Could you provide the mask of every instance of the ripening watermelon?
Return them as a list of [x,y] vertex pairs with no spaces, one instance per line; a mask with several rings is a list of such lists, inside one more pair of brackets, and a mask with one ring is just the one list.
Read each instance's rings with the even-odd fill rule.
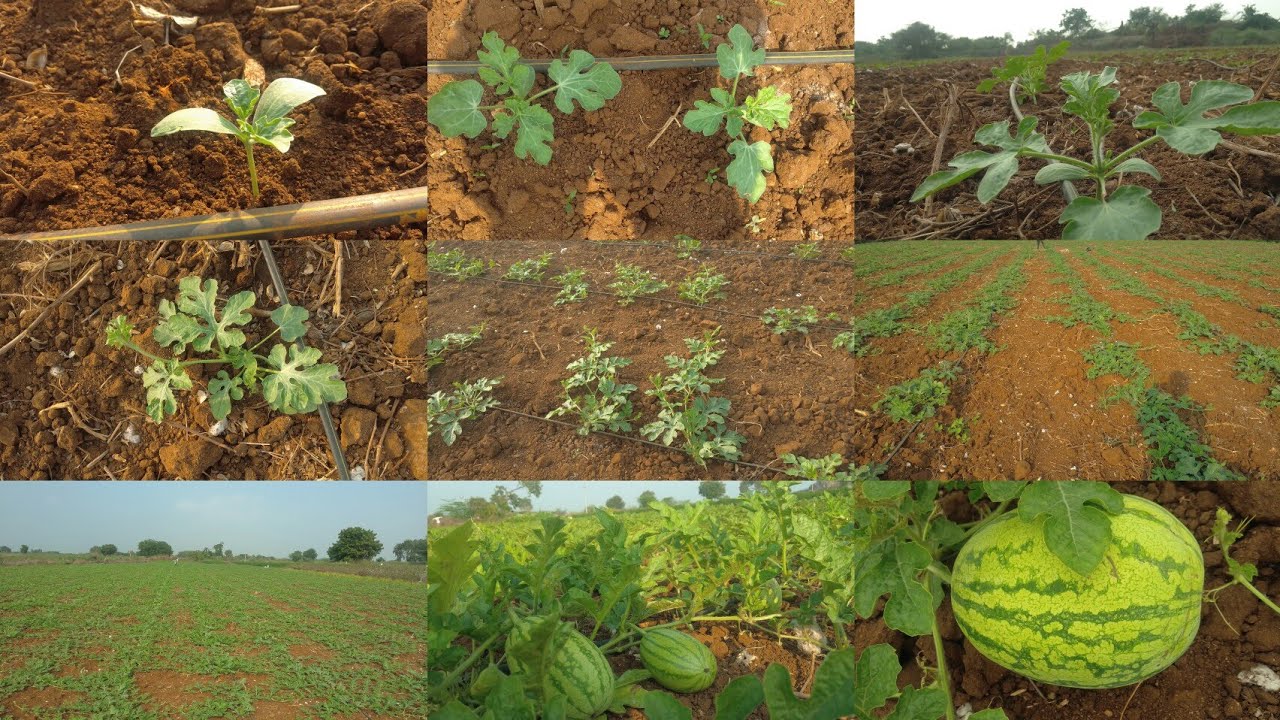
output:
[[[545,700],[557,695],[564,695],[566,702],[566,717],[570,720],[585,720],[602,714],[611,703],[614,687],[614,674],[603,653],[591,640],[565,622],[556,631],[556,635],[549,646],[554,653],[550,669],[543,681],[543,696]],[[535,621],[528,619],[517,620],[507,640],[508,649],[516,641],[528,639]],[[508,653],[508,663],[513,673],[525,671],[520,663]]]
[[669,628],[663,628],[645,632],[640,644],[640,657],[645,667],[652,675],[655,681],[667,689],[682,693],[690,693],[704,690],[713,683],[717,673],[716,661],[710,649],[693,637]]
[[1043,538],[1044,515],[1029,524],[1010,512],[977,532],[958,553],[952,573],[952,605],[959,628],[980,653],[996,663],[1032,679],[1056,685],[1081,688],[1110,688],[1134,684],[1168,667],[1186,651],[1198,631],[1204,574],[1203,557],[1195,538],[1171,513],[1144,498],[1124,495],[1124,512],[1111,517],[1112,542],[1102,562],[1086,577],[1070,569],[1049,550]]

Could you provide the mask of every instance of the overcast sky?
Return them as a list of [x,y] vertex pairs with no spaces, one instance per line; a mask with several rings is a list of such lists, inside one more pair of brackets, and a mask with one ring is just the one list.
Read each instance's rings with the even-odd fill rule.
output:
[[[917,21],[924,22],[939,31],[955,37],[1001,36],[1009,31],[1017,42],[1028,39],[1039,29],[1058,29],[1063,13],[1069,9],[1083,7],[1098,26],[1106,30],[1113,30],[1126,20],[1131,9],[1146,6],[1162,8],[1171,17],[1185,14],[1187,2],[1160,2],[1156,0],[1061,0],[1051,3],[999,0],[968,3],[951,0],[915,0],[905,3],[882,0],[856,0],[855,5],[855,32],[857,40],[877,41]],[[1253,4],[1257,10],[1280,19],[1280,0],[1223,0],[1227,18],[1235,18],[1246,4]],[[1194,2],[1197,7],[1206,7],[1213,2]]]
[[[638,496],[646,490],[652,490],[659,499],[670,497],[680,500],[700,500],[697,490],[699,483],[695,481],[621,482],[597,481],[543,481],[541,488],[541,496],[533,499],[533,510],[538,511],[562,510],[579,513],[588,505],[602,506],[613,495],[620,495],[629,507],[635,507]],[[442,505],[455,500],[479,496],[488,498],[497,486],[505,486],[515,490],[519,485],[514,482],[433,481],[429,483],[427,506],[430,514],[435,514]],[[725,482],[726,496],[735,498],[738,493],[738,482]]]
[[22,544],[48,551],[87,552],[91,546],[110,543],[123,552],[136,549],[138,541],[149,538],[168,542],[176,551],[202,549],[223,541],[225,548],[239,553],[286,557],[292,550],[315,548],[322,558],[341,530],[354,525],[373,530],[384,545],[383,556],[392,557],[391,548],[405,539],[424,537],[426,524],[426,482],[331,483],[327,482],[192,482],[0,482],[0,544],[16,549]]

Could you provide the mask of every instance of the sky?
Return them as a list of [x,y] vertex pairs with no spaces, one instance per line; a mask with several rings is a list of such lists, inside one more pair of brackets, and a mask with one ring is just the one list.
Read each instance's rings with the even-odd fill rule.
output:
[[233,553],[285,557],[294,550],[316,549],[322,559],[342,528],[357,526],[373,530],[384,545],[382,556],[393,559],[392,548],[404,540],[424,537],[426,525],[426,483],[405,482],[353,483],[297,482],[0,482],[0,544],[16,549],[23,544],[46,551],[87,553],[91,546],[112,543],[122,552],[136,550],[138,541],[149,538],[168,542],[176,551],[202,549],[223,542]]
[[[699,483],[695,481],[622,482],[597,481],[543,481],[541,496],[533,499],[533,511],[565,510],[571,512],[581,512],[587,505],[602,506],[613,495],[620,495],[628,506],[634,507],[638,496],[646,490],[652,490],[659,499],[669,497],[679,500],[700,500],[697,490]],[[427,508],[430,514],[435,514],[441,506],[451,501],[478,496],[488,498],[499,485],[515,490],[518,486],[517,482],[456,481],[435,481],[428,484]],[[738,482],[725,482],[726,497],[736,497],[738,493]]]
[[[878,41],[918,20],[930,25],[940,32],[956,37],[1002,36],[1006,32],[1012,33],[1015,41],[1027,41],[1038,29],[1058,29],[1063,13],[1068,9],[1084,7],[1099,28],[1111,30],[1127,19],[1131,9],[1146,6],[1162,8],[1170,17],[1183,15],[1189,2],[1161,2],[1157,0],[1061,0],[1051,3],[1000,0],[971,3],[948,0],[913,0],[907,3],[893,2],[886,0],[856,0],[855,5],[855,37],[864,41]],[[1257,10],[1280,19],[1280,0],[1222,0],[1228,18],[1235,18],[1246,4],[1253,4]],[[1197,8],[1214,4],[1209,0],[1194,2]]]

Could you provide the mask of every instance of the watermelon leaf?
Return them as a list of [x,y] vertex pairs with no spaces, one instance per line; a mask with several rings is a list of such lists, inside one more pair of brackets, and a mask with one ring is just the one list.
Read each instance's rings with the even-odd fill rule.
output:
[[817,671],[809,700],[798,699],[794,694],[789,673],[783,665],[774,662],[766,669],[764,679],[764,693],[769,717],[773,720],[835,720],[854,712],[854,699],[847,689],[852,685],[855,673],[853,647],[830,653]]
[[946,693],[940,688],[936,686],[929,686],[918,690],[913,686],[907,686],[903,691],[893,712],[885,720],[936,720],[945,714],[949,700]]
[[478,717],[474,711],[467,707],[457,700],[452,700],[446,705],[433,713],[433,720],[478,720]]
[[861,718],[873,718],[875,711],[883,707],[889,698],[897,694],[897,677],[901,670],[896,651],[892,646],[883,643],[869,647],[862,653],[855,666],[853,689],[853,710],[855,715]]
[[864,617],[870,616],[880,596],[889,594],[883,612],[885,623],[891,628],[916,637],[932,632],[933,614],[940,601],[940,595],[931,594],[928,587],[921,582],[920,575],[932,562],[932,557],[926,549],[913,542],[891,536],[870,548],[855,561],[855,575],[858,579],[854,591],[855,612]]
[[978,712],[970,716],[970,720],[1008,720],[1008,717],[1002,708],[990,708]]
[[1099,482],[1076,482],[1066,483],[1048,482],[1031,484],[1022,495],[1018,511],[1022,522],[1032,523],[1041,515],[1049,516],[1044,524],[1044,538],[1052,553],[1074,571],[1087,576],[1102,560],[1111,540],[1111,528],[1109,514],[1119,514],[1125,509],[1122,495],[1108,484]]
[[745,720],[764,700],[764,694],[763,687],[757,677],[750,675],[746,675],[733,679],[715,699],[716,712],[715,720]]
[[860,486],[863,495],[872,502],[897,498],[906,494],[910,489],[911,485],[910,481],[878,481],[865,483]]
[[651,720],[692,720],[692,711],[683,705],[670,694],[662,691],[648,691],[644,696],[644,704],[645,716]]
[[433,615],[442,615],[451,611],[459,591],[471,578],[480,563],[477,552],[480,543],[470,540],[474,527],[470,521],[441,537],[433,538],[432,550],[427,569],[428,585],[439,585],[430,596],[429,609]]
[[998,481],[994,482],[983,482],[981,484],[987,495],[992,501],[999,502],[1004,502],[1016,498],[1027,484],[1025,481],[1021,482],[1007,481]]
[[482,720],[537,720],[538,714],[533,704],[525,695],[523,682],[517,677],[508,677],[501,680],[487,697],[485,703],[486,711]]

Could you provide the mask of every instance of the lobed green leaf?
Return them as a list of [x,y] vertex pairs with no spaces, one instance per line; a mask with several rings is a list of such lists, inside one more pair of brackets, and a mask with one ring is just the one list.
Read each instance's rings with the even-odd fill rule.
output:
[[548,71],[548,77],[558,85],[554,98],[555,106],[564,114],[572,114],[575,100],[584,110],[593,111],[602,108],[607,100],[616,96],[621,90],[621,77],[608,63],[597,63],[590,53],[579,49],[570,53],[568,63],[558,59],[551,62]]
[[764,49],[753,50],[754,41],[751,35],[741,25],[735,24],[728,34],[729,43],[723,43],[718,46],[716,52],[720,74],[723,78],[731,80],[742,75],[753,76],[755,67],[764,63],[767,54]]
[[1104,201],[1084,196],[1077,197],[1060,215],[1058,223],[1064,223],[1063,240],[1142,240],[1159,229],[1162,215],[1160,208],[1149,198],[1150,190],[1136,186],[1122,186]]
[[484,89],[480,83],[473,80],[449,82],[428,100],[428,121],[437,127],[445,137],[450,138],[464,135],[468,138],[476,138],[489,124],[483,113],[478,109],[482,101]]
[[757,202],[765,190],[767,183],[765,174],[773,171],[774,167],[770,144],[762,141],[751,143],[739,139],[728,145],[728,151],[735,159],[726,167],[726,181],[737,190],[740,195],[751,203]]

